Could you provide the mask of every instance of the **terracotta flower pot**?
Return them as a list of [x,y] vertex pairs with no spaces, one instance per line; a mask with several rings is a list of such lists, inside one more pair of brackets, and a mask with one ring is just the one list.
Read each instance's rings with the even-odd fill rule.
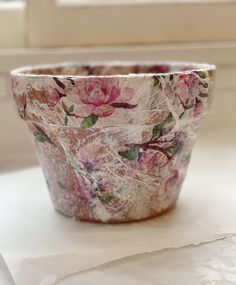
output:
[[144,62],[137,63],[123,62],[112,62],[108,63],[51,65],[18,69],[12,72],[12,88],[15,101],[20,115],[27,123],[34,137],[36,147],[53,203],[56,209],[66,215],[75,217],[81,220],[105,222],[125,222],[145,219],[159,215],[175,205],[186,171],[199,123],[208,110],[212,95],[213,78],[215,66],[206,64],[161,62],[162,63]]

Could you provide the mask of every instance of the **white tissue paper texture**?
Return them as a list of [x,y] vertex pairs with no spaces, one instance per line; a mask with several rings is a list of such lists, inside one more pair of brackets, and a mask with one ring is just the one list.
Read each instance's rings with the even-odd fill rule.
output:
[[[47,193],[45,184],[41,170],[37,168],[15,173],[0,176],[0,244],[1,252],[5,259],[13,276],[17,281],[16,285],[50,285],[55,284],[64,277],[123,257],[160,250],[166,248],[178,247],[213,240],[231,233],[236,233],[236,225],[235,218],[236,214],[235,175],[235,162],[236,158],[235,145],[235,138],[232,132],[226,135],[219,131],[199,141],[193,156],[192,163],[181,193],[180,198],[175,209],[160,217],[154,219],[136,223],[111,225],[93,224],[74,221],[59,214],[54,211]],[[226,137],[229,144],[225,144]]]
[[[183,66],[178,70],[176,63],[170,63],[161,67],[170,72],[165,74],[152,74],[149,67],[146,74],[135,72],[141,72],[148,67],[126,66],[126,73],[120,76],[115,67],[110,66],[98,72],[98,66],[94,66],[95,70],[84,68],[77,70],[74,66],[69,74],[83,74],[87,71],[90,76],[85,77],[47,76],[42,74],[42,70],[37,70],[41,75],[27,76],[23,74],[13,77],[13,91],[21,117],[28,122],[45,176],[52,200],[56,209],[68,216],[73,216],[85,221],[122,222],[140,220],[158,215],[164,211],[173,207],[178,197],[180,189],[186,173],[192,147],[196,137],[196,131],[201,120],[208,110],[212,99],[212,91],[214,79],[214,66],[200,65]],[[51,68],[49,74],[58,74],[58,69]],[[114,75],[107,77],[97,77],[97,75],[106,75],[108,71]],[[152,72],[161,68],[152,64]],[[60,69],[60,75],[66,71]]]

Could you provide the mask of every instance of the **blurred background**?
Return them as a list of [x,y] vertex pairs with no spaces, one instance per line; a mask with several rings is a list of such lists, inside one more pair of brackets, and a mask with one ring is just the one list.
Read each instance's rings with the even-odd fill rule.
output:
[[11,96],[9,80],[9,72],[16,67],[34,64],[67,61],[118,60],[185,60],[214,63],[218,68],[216,81],[215,98],[212,109],[204,123],[200,133],[218,132],[221,138],[221,130],[229,129],[236,130],[236,16],[236,0],[73,0],[34,0],[22,1],[0,0],[0,173],[36,165],[37,161],[26,126],[17,116]]

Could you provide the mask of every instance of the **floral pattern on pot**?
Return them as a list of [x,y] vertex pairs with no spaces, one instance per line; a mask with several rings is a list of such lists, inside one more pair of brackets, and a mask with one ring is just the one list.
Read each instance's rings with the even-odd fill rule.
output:
[[36,142],[36,146],[53,203],[57,210],[69,216],[73,216],[81,220],[107,222],[124,222],[145,219],[158,215],[174,206],[184,179],[192,148],[196,138],[196,132],[203,117],[209,108],[212,98],[213,75],[215,67],[204,64],[180,63],[142,63],[138,64],[124,63],[108,63],[104,65],[99,64],[81,65],[66,65],[18,70],[12,72],[12,85],[13,93],[20,116],[27,121]]
[[134,93],[132,88],[127,87],[119,88],[119,79],[117,78],[107,79],[109,78],[90,78],[78,84],[78,89],[76,89],[72,92],[68,94],[67,98],[70,103],[70,108],[62,101],[62,105],[65,112],[66,113],[65,122],[68,122],[68,116],[74,116],[78,118],[84,118],[80,125],[82,127],[91,127],[95,124],[99,117],[108,117],[114,112],[116,108],[132,109],[136,107],[136,105],[129,104],[129,102],[132,98]]

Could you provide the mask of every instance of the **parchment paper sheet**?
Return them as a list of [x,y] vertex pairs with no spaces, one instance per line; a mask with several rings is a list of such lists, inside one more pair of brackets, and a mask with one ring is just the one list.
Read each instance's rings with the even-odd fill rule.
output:
[[57,285],[75,285],[82,284],[93,285],[96,279],[96,285],[117,285],[124,284],[135,285],[152,284],[171,285],[175,284],[188,285],[236,285],[236,240],[235,236],[212,242],[204,243],[196,247],[189,246],[176,249],[168,249],[147,254],[145,253],[109,263],[66,278]]
[[11,275],[5,262],[2,256],[0,254],[0,284],[3,285],[14,285],[14,282]]
[[[58,281],[65,276],[83,270],[88,269],[119,258],[145,252],[150,252],[166,248],[182,246],[215,239],[230,233],[236,233],[236,182],[235,167],[236,155],[234,138],[223,150],[223,141],[216,135],[217,140],[207,139],[207,143],[197,148],[177,206],[174,210],[163,216],[155,219],[137,223],[116,225],[109,225],[93,224],[76,222],[57,213],[52,208],[46,189],[45,183],[40,169],[38,168],[0,176],[0,250],[6,261],[14,278],[17,279],[17,285],[51,285]],[[16,277],[21,267],[19,278]]]

